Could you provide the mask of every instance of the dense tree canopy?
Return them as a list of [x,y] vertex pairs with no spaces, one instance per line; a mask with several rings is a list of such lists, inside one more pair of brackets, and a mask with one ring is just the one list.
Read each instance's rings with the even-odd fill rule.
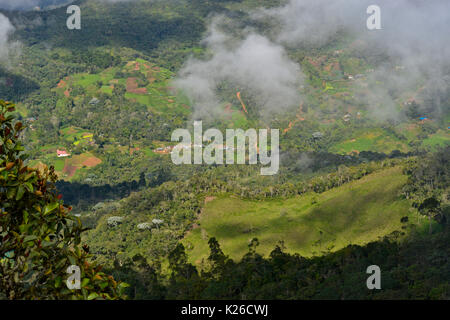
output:
[[[70,213],[71,207],[64,205],[54,186],[57,178],[52,167],[31,168],[26,165],[27,156],[20,140],[20,135],[24,127],[21,122],[14,122],[14,118],[11,114],[14,110],[14,104],[0,100],[0,269],[0,297],[12,299],[117,299],[122,297],[122,290],[127,284],[117,282],[111,277],[101,271],[102,267],[89,263],[89,247],[81,245],[81,233],[84,229],[79,219]],[[81,290],[69,290],[66,285],[67,268],[73,264],[81,269]]]

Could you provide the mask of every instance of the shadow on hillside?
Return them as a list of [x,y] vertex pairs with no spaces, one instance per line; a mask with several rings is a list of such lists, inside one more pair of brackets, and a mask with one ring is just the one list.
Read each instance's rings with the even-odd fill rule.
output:
[[36,83],[26,78],[9,72],[0,67],[0,95],[2,99],[9,100],[16,100],[18,101],[25,96],[34,91],[39,89],[39,85]]

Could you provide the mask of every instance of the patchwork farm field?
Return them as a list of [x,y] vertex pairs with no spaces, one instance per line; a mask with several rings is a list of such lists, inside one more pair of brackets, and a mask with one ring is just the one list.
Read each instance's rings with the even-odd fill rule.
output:
[[84,130],[80,128],[72,127],[66,127],[68,128],[60,129],[61,133],[64,140],[76,146],[77,145],[81,143],[86,143],[93,140],[93,134]]
[[350,244],[365,244],[378,239],[397,230],[402,230],[401,218],[407,216],[416,223],[418,215],[410,211],[410,202],[401,198],[399,193],[407,178],[398,166],[368,176],[338,188],[319,194],[308,194],[284,200],[248,201],[232,197],[217,198],[207,203],[199,219],[198,225],[186,235],[183,241],[191,261],[198,264],[209,255],[208,237],[216,237],[224,253],[234,259],[240,259],[248,250],[247,245],[252,238],[258,238],[260,244],[257,251],[267,256],[280,241],[284,241],[287,252],[295,252],[307,257],[319,255],[325,252],[338,250]]
[[101,163],[101,160],[90,153],[88,152],[78,155],[74,155],[69,158],[66,158],[65,163],[63,170],[63,173],[69,178],[73,176],[78,169],[82,168],[86,168],[93,167]]
[[157,112],[165,112],[171,108],[175,108],[180,112],[188,112],[182,105],[186,103],[185,99],[173,95],[172,88],[169,83],[175,75],[169,70],[162,68],[142,59],[137,59],[134,61],[129,61],[122,67],[118,66],[108,68],[97,74],[83,73],[79,73],[62,79],[54,90],[62,97],[72,97],[77,100],[83,97],[78,93],[77,86],[84,89],[84,95],[90,96],[94,96],[104,93],[112,95],[116,86],[121,85],[126,88],[125,97],[131,101],[140,103]]
[[[131,102],[136,102],[149,111],[159,114],[175,114],[179,116],[191,112],[188,99],[174,90],[170,85],[175,73],[142,59],[125,62],[119,66],[109,67],[98,73],[78,73],[63,77],[52,90],[57,95],[56,108],[56,113],[60,113],[66,110],[67,106],[84,109],[90,107],[93,113],[100,103],[110,103],[111,96],[122,95]],[[99,137],[95,137],[92,129],[81,128],[82,124],[73,125],[70,121],[61,117],[63,124],[59,131],[57,143],[43,145],[35,144],[38,150],[34,158],[33,165],[41,163],[48,165],[54,165],[60,179],[71,180],[77,177],[79,173],[95,166],[103,161],[92,154],[98,147]],[[153,147],[134,138],[134,150],[140,150],[149,158],[159,157],[153,151]],[[108,137],[107,148],[111,145],[116,146],[109,152],[115,152],[122,147],[113,137]],[[71,156],[62,158],[57,158],[57,150],[66,151]],[[120,150],[121,154],[132,154],[127,148]],[[26,110],[23,106],[19,113],[25,118]],[[35,133],[31,131],[36,141],[41,140]],[[120,94],[114,90],[119,89]]]
[[59,158],[55,155],[48,155],[41,159],[36,159],[30,162],[31,167],[38,167],[44,164],[48,166],[54,165],[55,171],[59,178],[63,180],[70,181],[76,174],[80,170],[86,170],[90,168],[94,167],[103,161],[89,152],[88,152],[77,155],[72,155],[68,157],[63,157]]

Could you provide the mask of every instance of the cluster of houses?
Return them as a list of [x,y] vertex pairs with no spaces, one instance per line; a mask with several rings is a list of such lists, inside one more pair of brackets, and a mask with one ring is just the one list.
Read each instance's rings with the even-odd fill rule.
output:
[[[416,102],[414,98],[410,98],[404,102],[403,105],[405,106],[409,106]],[[428,121],[430,121],[430,119],[426,116],[420,116],[419,119],[419,123],[423,124],[424,123]]]
[[348,114],[344,115],[343,120],[346,122],[350,121],[351,117],[351,114],[350,113],[346,113]]
[[25,123],[27,124],[30,129],[34,131],[35,129],[33,127],[33,123],[38,119],[34,117],[29,117],[25,119]]
[[175,146],[167,146],[165,147],[159,147],[153,150],[156,153],[162,154],[166,154],[171,153],[174,147]]
[[408,106],[415,102],[414,98],[411,98],[407,100],[403,103],[405,105],[403,106]]
[[[346,115],[344,115],[342,119],[346,122],[350,121],[352,117],[352,115],[349,111]],[[361,112],[358,111],[356,114],[356,118],[360,119],[361,117]]]
[[[153,150],[155,153],[164,154],[172,153],[175,146],[167,146],[165,147],[160,147]],[[183,150],[188,150],[193,148],[191,147],[198,147],[202,148],[205,146],[202,144],[179,144]],[[233,147],[220,144],[217,144],[216,147],[220,149],[227,150],[234,150],[235,148]]]

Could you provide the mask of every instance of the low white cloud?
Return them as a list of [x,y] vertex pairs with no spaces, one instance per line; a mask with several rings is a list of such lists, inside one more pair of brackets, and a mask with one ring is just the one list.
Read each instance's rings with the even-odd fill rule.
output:
[[[443,79],[447,79],[450,68],[450,43],[448,34],[450,29],[450,2],[446,0],[431,0],[427,1],[411,0],[379,0],[375,2],[371,0],[290,0],[286,5],[274,8],[257,10],[252,13],[252,18],[258,21],[263,21],[272,26],[268,34],[275,43],[291,48],[320,47],[337,38],[338,32],[343,31],[347,33],[350,41],[344,48],[352,53],[366,58],[370,56],[389,57],[379,61],[375,71],[368,75],[369,88],[364,96],[358,98],[367,105],[373,116],[382,119],[391,119],[397,112],[396,99],[400,93],[417,91],[417,86],[427,88],[429,84],[441,84],[441,91],[450,90]],[[370,31],[366,27],[366,20],[369,16],[366,12],[367,6],[377,4],[381,10],[381,30]],[[395,69],[401,67],[401,71]]]
[[15,28],[7,17],[0,13],[0,64],[4,64],[9,62],[11,57],[16,55],[20,48],[20,43],[16,41],[11,41],[10,38],[11,34],[14,32]]
[[300,66],[289,59],[283,47],[272,42],[266,37],[249,31],[241,40],[237,40],[221,31],[218,26],[219,18],[211,25],[209,35],[204,41],[211,54],[210,58],[205,60],[191,59],[180,72],[175,84],[179,88],[183,90],[194,104],[194,117],[204,117],[219,112],[217,108],[222,102],[217,94],[217,87],[226,81],[238,90],[244,90],[252,95],[252,100],[259,109],[259,113],[264,116],[271,110],[279,110],[291,106],[299,101],[298,89],[301,78]]
[[38,0],[0,0],[0,8],[7,9],[7,10],[24,9],[31,9],[37,6],[39,6],[38,5],[40,1]]
[[68,4],[75,0],[0,0],[0,8],[8,10],[32,10],[36,8],[46,7],[50,7]]

